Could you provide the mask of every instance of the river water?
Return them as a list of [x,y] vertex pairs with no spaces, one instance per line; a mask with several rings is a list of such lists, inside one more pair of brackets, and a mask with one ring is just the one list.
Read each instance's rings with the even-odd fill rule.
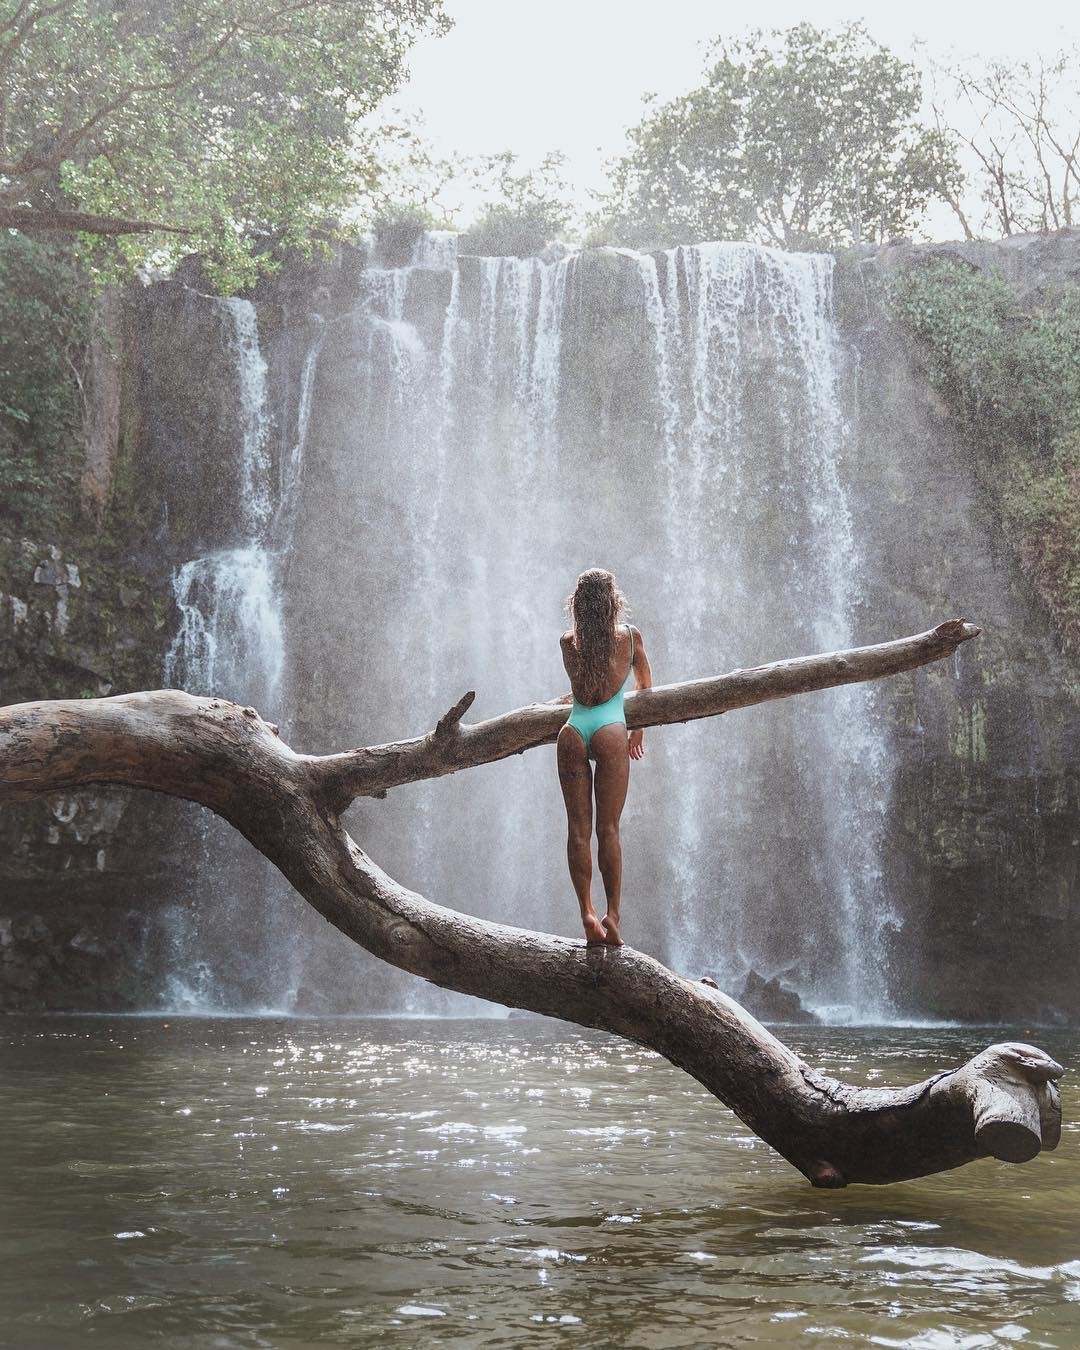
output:
[[[0,1025],[0,1105],[5,1123],[0,1280],[0,1345],[28,1350],[83,1346],[253,1347],[572,1344],[647,1348],[746,1345],[952,1347],[1080,1345],[1080,1094],[1067,1076],[1062,1147],[1021,1168],[986,1160],[953,1173],[891,1187],[817,1193],[690,1079],[640,1047],[547,1020],[47,1018],[9,1018]],[[815,1065],[857,1083],[912,1082],[1025,1029],[789,1028],[785,1037]],[[1066,1063],[1077,1062],[1078,1034],[1037,1031],[1030,1037]]]

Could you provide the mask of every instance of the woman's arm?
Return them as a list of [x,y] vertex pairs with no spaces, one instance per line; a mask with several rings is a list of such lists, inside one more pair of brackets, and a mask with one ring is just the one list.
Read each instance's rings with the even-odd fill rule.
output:
[[634,658],[632,667],[635,677],[635,686],[638,690],[651,688],[653,683],[651,668],[640,631],[636,626],[631,625],[634,642]]
[[[632,668],[635,679],[635,686],[637,690],[652,688],[652,672],[640,631],[636,626],[630,625],[634,643],[634,656]],[[643,735],[643,728],[637,728],[630,731],[628,737],[628,751],[631,759],[639,760],[644,756]]]
[[[570,654],[572,639],[572,634],[568,632],[563,634],[560,640],[560,648],[565,670],[572,683],[572,674],[570,666]],[[571,704],[574,700],[573,692],[568,692],[551,701],[560,704]]]

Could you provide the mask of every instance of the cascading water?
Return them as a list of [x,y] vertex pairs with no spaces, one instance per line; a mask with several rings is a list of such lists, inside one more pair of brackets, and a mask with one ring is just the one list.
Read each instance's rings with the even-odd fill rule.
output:
[[[285,668],[285,630],[280,577],[301,481],[318,343],[311,346],[302,371],[296,438],[289,454],[281,457],[276,486],[269,446],[271,422],[266,363],[260,347],[255,307],[249,300],[233,298],[220,302],[226,315],[226,345],[236,367],[239,480],[232,528],[240,541],[182,564],[172,582],[181,622],[165,659],[165,684],[254,704],[268,716],[280,716]],[[282,885],[263,860],[251,857],[223,824],[204,813],[200,819],[201,856],[194,871],[197,889],[214,888],[213,912],[202,915],[190,906],[176,905],[172,912],[173,977],[166,1004],[182,1010],[218,1010],[235,1002],[240,987],[256,990],[255,1002],[267,1001],[263,986],[268,964],[287,969],[294,963],[290,948],[285,962],[269,961],[266,947],[252,959],[255,970],[240,974],[237,960],[223,961],[222,934],[235,929],[245,907],[258,905],[261,931],[269,935],[286,927],[279,912]]]
[[[611,566],[631,599],[660,683],[860,642],[857,538],[845,489],[844,365],[830,315],[831,259],[736,244],[697,245],[649,256],[603,249],[549,259],[456,257],[453,235],[422,239],[408,268],[365,268],[356,307],[325,325],[301,373],[296,448],[280,462],[278,491],[266,493],[266,382],[250,307],[233,301],[247,534],[237,547],[181,567],[176,583],[183,623],[169,659],[186,684],[252,701],[282,688],[299,749],[332,748],[422,733],[469,687],[478,692],[471,716],[482,717],[566,691],[558,650],[563,600],[585,566]],[[850,687],[646,735],[646,759],[634,769],[624,824],[626,937],[691,976],[711,973],[736,994],[749,968],[784,978],[833,1017],[876,1018],[890,1010],[882,935],[891,920],[879,857],[889,787],[871,687]],[[352,826],[364,848],[394,875],[437,901],[505,922],[575,933],[577,911],[564,867],[564,817],[551,750],[394,791],[387,803],[359,803]],[[263,1002],[286,1007],[300,984],[304,1009],[458,1012],[475,1007],[377,964],[302,906],[293,910],[285,964],[275,956],[249,985]],[[289,537],[287,574],[274,562]]]
[[[311,474],[295,545],[306,629],[295,637],[297,662],[328,671],[326,716],[351,742],[353,718],[363,713],[366,739],[397,738],[428,729],[465,688],[477,689],[476,717],[559,695],[568,687],[557,652],[563,599],[584,566],[610,565],[630,596],[660,683],[858,642],[858,556],[844,481],[843,363],[830,316],[831,259],[734,244],[703,245],[650,256],[604,250],[554,260],[450,257],[447,236],[417,249],[411,267],[368,271],[362,305],[326,346],[329,373],[312,416]],[[628,937],[689,974],[713,973],[736,992],[749,967],[785,978],[835,1017],[880,1018],[890,1007],[880,936],[891,919],[878,860],[888,787],[871,689],[851,688],[646,736],[647,759],[633,772],[624,841]],[[574,933],[577,913],[563,863],[564,820],[551,751],[400,790],[356,827],[364,845],[388,869],[435,900],[506,921]],[[356,528],[358,543],[336,555],[335,593],[348,592],[349,612],[323,605],[323,554],[305,570],[304,553],[324,533]],[[380,985],[381,1006],[420,1011],[462,1006],[402,976]],[[314,950],[308,984],[317,988],[332,967],[336,986],[353,957]]]
[[[738,243],[681,248],[639,260],[655,354],[665,477],[665,584],[678,598],[664,648],[672,665],[690,655],[698,672],[729,657],[767,659],[788,651],[831,650],[854,645],[859,562],[841,470],[844,441],[840,354],[831,316],[832,258],[779,252]],[[801,701],[746,721],[745,736],[724,737],[713,765],[700,764],[700,728],[686,725],[670,732],[673,752],[695,768],[680,781],[671,825],[682,967],[702,958],[732,978],[730,942],[749,964],[775,967],[782,945],[768,944],[747,902],[762,889],[754,853],[771,850],[770,834],[778,825],[772,776],[786,779],[784,815],[810,810],[812,849],[772,855],[767,869],[810,866],[807,882],[834,908],[801,932],[767,892],[752,901],[769,922],[795,928],[788,950],[798,983],[834,1016],[880,1017],[888,1012],[881,932],[895,918],[883,895],[880,855],[888,787],[870,689],[859,687],[831,692],[807,708]],[[721,923],[703,923],[702,881],[717,877]],[[829,954],[809,972],[804,954],[820,943]],[[773,875],[766,884],[778,896],[791,890],[783,877]],[[760,771],[767,755],[776,761],[771,776]],[[766,738],[755,723],[772,723]]]
[[265,535],[271,512],[267,368],[260,349],[255,310],[250,301],[233,298],[221,302],[229,317],[230,347],[237,369],[240,446],[236,531],[241,538],[237,547],[221,549],[183,564],[174,577],[174,594],[182,622],[165,660],[165,677],[191,692],[270,702],[277,699],[284,662],[283,629],[271,558]]

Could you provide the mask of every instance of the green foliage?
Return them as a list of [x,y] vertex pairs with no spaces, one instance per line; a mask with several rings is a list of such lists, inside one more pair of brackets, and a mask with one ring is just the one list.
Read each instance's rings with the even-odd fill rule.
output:
[[548,243],[565,235],[572,213],[567,186],[562,176],[563,155],[556,153],[547,154],[536,171],[516,172],[516,158],[509,150],[483,159],[474,176],[487,184],[490,197],[479,217],[460,238],[460,252],[485,256],[530,256],[541,252]]
[[613,166],[611,190],[604,199],[596,233],[621,243],[650,247],[712,239],[748,239],[793,248],[828,247],[887,239],[913,228],[930,199],[956,188],[960,173],[945,137],[920,125],[921,83],[917,69],[871,41],[860,23],[830,34],[805,23],[785,31],[715,45],[704,86],[654,109],[630,132],[630,151]]
[[1047,464],[1034,465],[1017,453],[1008,465],[1003,488],[1003,502],[1006,519],[1012,527],[1023,566],[1056,621],[1069,650],[1080,656],[1080,439],[1062,443]]
[[373,187],[379,173],[371,143],[358,133],[359,124],[402,80],[404,55],[418,35],[445,26],[440,0],[369,0],[359,5],[334,0],[63,0],[47,6],[0,0],[0,130],[0,206],[81,211],[111,218],[149,220],[184,229],[186,234],[126,234],[95,246],[99,265],[124,268],[150,260],[161,263],[184,252],[203,252],[222,290],[245,287],[284,250],[311,251],[313,235]]
[[71,512],[79,460],[78,437],[80,409],[78,375],[90,329],[93,298],[70,245],[48,243],[7,232],[0,234],[0,524],[29,533],[46,533]]
[[984,274],[956,260],[940,257],[894,276],[887,287],[891,304],[923,346],[935,384],[951,406],[963,415],[987,450],[1021,446],[1031,455],[1048,458],[1065,438],[1080,435],[1080,290],[1072,289],[1047,313],[1022,314],[1011,290],[999,273]]
[[1070,650],[1080,653],[1080,288],[1070,289],[1047,310],[1025,315],[1001,275],[981,273],[950,258],[936,258],[891,278],[887,295],[893,311],[920,342],[933,382],[975,448],[984,477],[999,502],[1005,526],[1016,547],[1024,569],[1056,621]]

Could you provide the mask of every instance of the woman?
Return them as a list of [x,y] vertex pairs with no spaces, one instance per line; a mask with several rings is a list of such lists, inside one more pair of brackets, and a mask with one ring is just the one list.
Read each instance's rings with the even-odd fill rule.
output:
[[[620,622],[625,603],[611,572],[596,567],[582,573],[566,606],[574,626],[561,637],[562,657],[573,691],[562,700],[573,703],[571,715],[557,737],[557,761],[568,821],[567,858],[588,945],[607,944],[620,946],[621,860],[619,822],[627,791],[630,759],[643,758],[643,730],[627,731],[623,705],[624,687],[633,671],[637,690],[652,687],[651,671],[638,628]],[[592,873],[591,843],[594,787],[599,866],[606,892],[607,912],[602,921],[595,912],[590,893]]]

